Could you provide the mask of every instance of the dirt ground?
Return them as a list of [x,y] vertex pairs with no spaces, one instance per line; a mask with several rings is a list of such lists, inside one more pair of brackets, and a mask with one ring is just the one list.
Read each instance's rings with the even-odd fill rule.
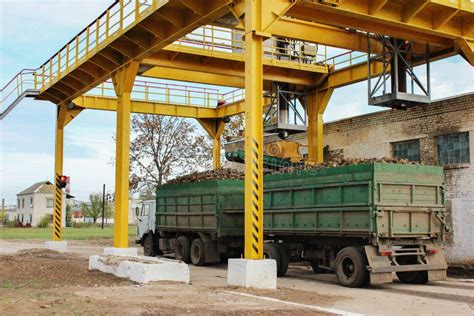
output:
[[[64,254],[42,249],[34,248],[18,251],[17,254],[0,256],[0,315],[19,314],[97,314],[164,315],[187,314],[205,315],[212,314],[222,315],[249,314],[270,315],[276,313],[280,314],[315,315],[315,310],[281,306],[278,304],[253,301],[228,292],[241,292],[256,295],[272,296],[281,299],[288,299],[295,295],[300,297],[300,302],[317,303],[323,300],[327,302],[334,301],[335,297],[313,295],[304,291],[281,289],[275,292],[271,291],[246,290],[230,287],[197,286],[168,282],[155,283],[143,286],[96,271],[88,271],[88,258],[77,254]],[[329,313],[316,313],[324,316]]]
[[69,244],[70,253],[62,254],[41,249],[42,243],[31,241],[0,241],[0,315],[28,315],[32,314],[89,315],[172,315],[179,314],[202,315],[302,315],[355,314],[392,315],[409,314],[474,315],[474,280],[463,274],[464,279],[452,279],[427,285],[411,285],[396,283],[360,289],[350,289],[339,286],[332,274],[314,274],[309,267],[303,265],[291,266],[287,277],[279,278],[277,291],[245,289],[226,286],[226,264],[206,267],[191,267],[191,285],[167,282],[154,282],[143,286],[96,271],[88,271],[88,255],[101,253],[104,246],[108,246],[108,241],[74,241]]

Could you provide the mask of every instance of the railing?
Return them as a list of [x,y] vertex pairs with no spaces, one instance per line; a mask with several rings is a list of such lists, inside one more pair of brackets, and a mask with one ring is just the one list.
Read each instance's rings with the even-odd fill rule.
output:
[[[222,94],[215,88],[206,88],[195,86],[180,85],[141,80],[136,80],[131,93],[132,100],[137,101],[153,102],[165,104],[214,108],[223,102],[226,104],[239,101],[244,98],[244,93],[242,89],[238,89]],[[95,96],[112,98],[116,97],[112,81],[108,80],[102,84],[92,89],[85,94],[87,96]]]
[[334,70],[339,70],[344,68],[353,66],[367,61],[367,53],[360,52],[356,51],[349,51],[334,56],[327,59],[327,64],[332,66]]
[[5,110],[4,107],[8,106],[12,103],[26,91],[29,90],[37,90],[36,83],[36,75],[34,69],[23,69],[8,82],[0,91],[0,112]]
[[[242,55],[244,51],[243,31],[227,28],[207,25],[196,29],[182,38],[174,42],[172,45],[194,48],[209,51]],[[325,64],[327,57],[327,47],[323,45],[282,38],[273,37],[264,41],[264,57],[272,59],[283,60],[305,64]]]
[[43,91],[62,78],[90,58],[90,56],[106,46],[113,40],[134,26],[157,8],[158,4],[158,0],[123,0],[114,3],[93,22],[68,43],[57,53],[39,68],[38,73],[42,80],[38,82],[40,90]]

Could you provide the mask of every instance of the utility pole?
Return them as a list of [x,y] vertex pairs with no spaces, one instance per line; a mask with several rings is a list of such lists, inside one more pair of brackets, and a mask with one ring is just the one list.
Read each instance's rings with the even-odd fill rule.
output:
[[105,208],[105,184],[103,184],[103,188],[102,203],[102,229],[104,229],[104,224]]

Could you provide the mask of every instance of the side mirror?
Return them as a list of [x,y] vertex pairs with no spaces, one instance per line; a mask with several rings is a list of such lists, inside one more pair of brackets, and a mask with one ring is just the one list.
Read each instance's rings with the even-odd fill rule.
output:
[[135,209],[136,216],[139,217],[140,213],[140,208],[137,206]]

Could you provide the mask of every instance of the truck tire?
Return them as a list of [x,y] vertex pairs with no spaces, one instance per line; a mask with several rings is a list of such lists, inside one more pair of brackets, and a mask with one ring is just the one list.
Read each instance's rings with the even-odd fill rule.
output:
[[191,263],[192,261],[193,265],[200,266],[204,266],[205,264],[205,260],[204,243],[202,239],[201,238],[197,238],[196,240],[195,238],[191,244],[190,251]]
[[175,258],[182,261],[186,263],[190,263],[190,244],[189,239],[185,236],[179,236],[176,241],[175,250]]
[[369,273],[367,269],[367,259],[364,253],[355,247],[346,247],[339,251],[336,257],[336,275],[338,280],[341,285],[348,287],[361,287],[365,285],[369,277]]
[[288,270],[289,262],[289,256],[288,251],[284,245],[280,244],[276,244],[278,249],[279,249],[280,255],[280,265],[278,268],[277,272],[277,276],[285,276]]
[[151,232],[147,234],[146,235],[143,242],[144,255],[153,257],[157,255],[156,248],[155,239],[152,232],[151,234]]
[[428,282],[428,276],[427,271],[411,271],[407,272],[398,272],[396,273],[398,278],[402,283],[413,284],[424,284]]
[[264,257],[268,259],[273,259],[276,261],[277,269],[277,276],[280,276],[279,271],[280,273],[281,265],[281,256],[279,247],[274,243],[264,243],[264,250],[263,248],[264,253]]

